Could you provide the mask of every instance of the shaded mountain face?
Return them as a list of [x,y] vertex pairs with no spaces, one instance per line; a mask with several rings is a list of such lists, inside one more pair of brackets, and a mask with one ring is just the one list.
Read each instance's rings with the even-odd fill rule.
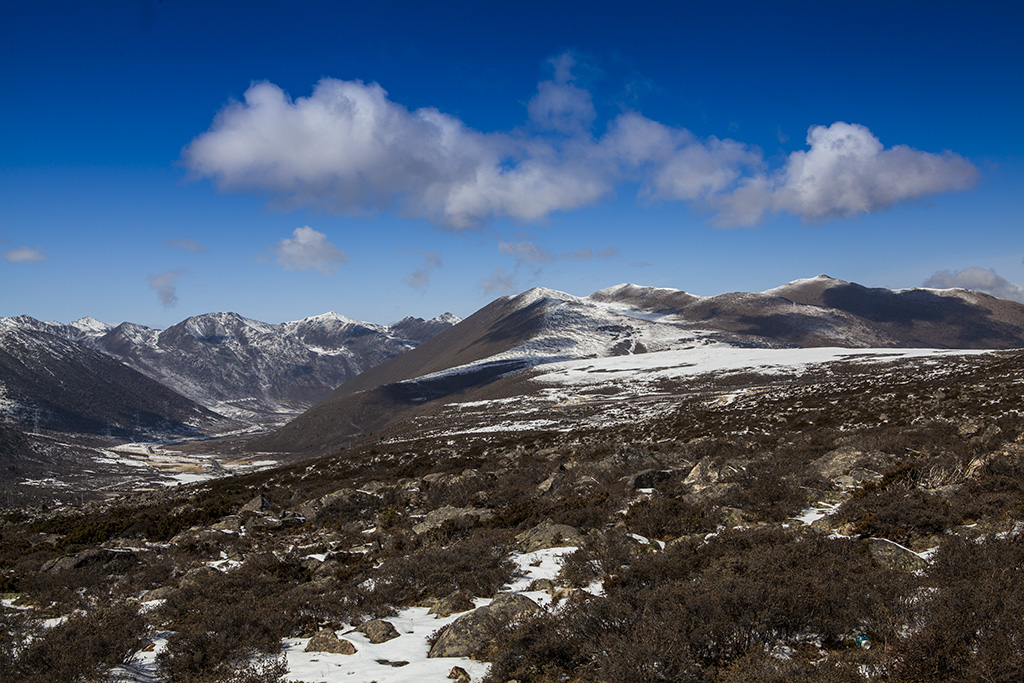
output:
[[127,322],[112,328],[87,318],[68,325],[40,322],[27,316],[0,319],[0,327],[38,330],[97,349],[215,411],[236,416],[272,412],[302,411],[360,372],[405,352],[459,321],[449,313],[429,321],[409,317],[390,327],[360,322],[332,313],[281,324],[270,324],[248,319],[233,313],[215,313],[191,317],[163,331]]
[[668,351],[700,350],[716,344],[744,348],[825,347],[858,348],[944,348],[991,349],[1024,347],[1024,306],[967,290],[889,290],[868,288],[822,276],[759,293],[733,293],[704,298],[676,290],[620,285],[581,298],[547,289],[535,289],[514,297],[503,297],[414,350],[371,369],[343,385],[298,419],[253,445],[258,450],[327,451],[414,417],[429,414],[441,403],[540,390],[538,386],[515,379],[521,371],[548,363]]
[[87,433],[127,438],[150,435],[197,436],[207,426],[221,420],[219,416],[111,357],[49,333],[35,330],[1,329],[0,334],[0,413],[13,424],[37,431],[41,429],[65,432]]

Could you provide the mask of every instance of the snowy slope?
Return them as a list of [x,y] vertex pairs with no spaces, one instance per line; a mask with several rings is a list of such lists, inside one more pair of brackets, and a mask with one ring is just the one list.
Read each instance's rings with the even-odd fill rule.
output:
[[101,351],[188,397],[220,413],[238,416],[269,412],[294,412],[303,410],[358,373],[409,350],[459,321],[451,313],[429,321],[409,317],[390,327],[358,321],[333,312],[296,321],[274,324],[249,319],[234,313],[214,313],[191,317],[163,331],[127,322],[113,327],[85,317],[70,324],[38,321],[30,317],[0,318],[0,328],[40,331]]

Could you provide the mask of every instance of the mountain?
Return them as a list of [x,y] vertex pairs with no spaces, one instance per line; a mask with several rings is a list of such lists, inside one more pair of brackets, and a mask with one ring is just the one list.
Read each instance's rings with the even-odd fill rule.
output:
[[219,416],[111,357],[50,333],[38,330],[7,327],[0,330],[0,412],[10,421],[32,431],[49,430],[127,437],[161,435],[194,436],[200,434],[205,427],[221,420]]
[[331,313],[280,324],[263,323],[232,313],[212,313],[189,318],[163,331],[127,322],[114,327],[86,318],[67,325],[38,321],[28,316],[0,319],[0,328],[42,331],[105,353],[216,412],[238,416],[268,413],[301,411],[325,396],[328,392],[370,367],[408,351],[460,320],[449,313],[433,319],[406,318],[389,327],[362,322]]
[[663,354],[663,362],[686,365],[709,349],[794,348],[872,348],[991,349],[1024,347],[1024,305],[965,290],[894,290],[872,289],[820,275],[760,293],[732,293],[705,298],[677,290],[623,284],[581,298],[541,287],[513,297],[502,297],[416,349],[359,374],[294,421],[253,444],[254,449],[272,451],[327,451],[418,416],[437,413],[438,406],[457,398],[461,402],[541,391],[540,385],[525,380],[538,372],[522,372],[546,364],[643,354]]

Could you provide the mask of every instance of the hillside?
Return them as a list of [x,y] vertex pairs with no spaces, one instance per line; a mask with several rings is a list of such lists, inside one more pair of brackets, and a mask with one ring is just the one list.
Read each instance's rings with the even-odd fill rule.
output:
[[735,293],[703,298],[676,290],[620,285],[583,297],[538,288],[513,297],[502,297],[417,349],[378,366],[345,383],[309,411],[271,435],[253,442],[256,451],[326,452],[417,416],[433,415],[448,400],[471,401],[479,393],[505,396],[538,391],[534,385],[509,378],[486,390],[483,386],[548,363],[675,351],[682,353],[657,361],[684,366],[690,363],[686,353],[699,354],[707,347],[722,345],[734,348],[937,348],[992,349],[1024,347],[1024,305],[965,290],[875,290],[821,276],[760,293]]
[[[1024,556],[1020,511],[1024,506],[1024,354],[1020,351],[753,349],[708,344],[688,364],[668,362],[679,350],[552,362],[477,388],[480,393],[511,381],[535,385],[532,392],[447,404],[442,414],[392,425],[364,444],[292,466],[58,512],[9,514],[0,525],[0,580],[17,609],[1,607],[4,681],[35,670],[101,672],[133,654],[132,664],[114,669],[130,680],[184,680],[200,676],[271,681],[288,679],[406,681],[462,676],[473,683],[558,680],[586,683],[613,680],[942,682],[1015,678],[1024,661],[1015,644],[1024,634],[1017,614],[1024,588],[1018,569]],[[30,639],[30,620],[73,614],[78,615]],[[70,641],[79,655],[67,660],[53,658]]]

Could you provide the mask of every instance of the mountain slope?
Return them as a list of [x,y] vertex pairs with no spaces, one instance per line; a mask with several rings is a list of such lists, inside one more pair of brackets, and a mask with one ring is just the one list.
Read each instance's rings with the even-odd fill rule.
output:
[[[535,289],[514,297],[502,297],[419,348],[367,371],[343,385],[298,419],[252,445],[259,450],[322,451],[337,447],[394,424],[435,410],[434,402],[477,395],[506,395],[515,391],[539,391],[538,387],[502,378],[535,366],[562,361],[659,352],[697,351],[715,343],[735,347],[946,348],[985,349],[1024,347],[1024,306],[965,290],[911,290],[904,292],[870,289],[821,276],[760,293],[733,293],[704,298],[676,290],[620,285],[581,298],[547,289]],[[686,363],[686,354],[665,356],[672,363]]]
[[127,322],[113,328],[88,318],[67,325],[39,321],[30,317],[0,318],[0,329],[37,330],[83,344],[110,355],[189,398],[219,412],[238,416],[305,410],[333,389],[367,369],[409,350],[460,320],[449,313],[431,320],[406,318],[391,327],[360,322],[332,313],[281,324],[270,324],[245,318],[234,313],[213,313],[191,317],[163,331]]
[[0,334],[0,410],[8,419],[34,430],[45,429],[67,432],[82,432],[126,437],[147,434],[198,435],[204,426],[220,421],[221,417],[110,357],[49,333],[33,330],[1,329]]

